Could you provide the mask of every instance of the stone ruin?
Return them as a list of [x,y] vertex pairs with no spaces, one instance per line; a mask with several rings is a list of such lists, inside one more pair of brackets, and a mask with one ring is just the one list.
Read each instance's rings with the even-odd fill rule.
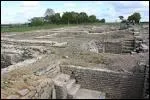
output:
[[[147,37],[144,37],[150,32],[143,33],[145,30],[145,28],[140,30],[134,28],[134,30],[130,29],[120,30],[118,29],[120,28],[103,26],[99,27],[95,26],[82,26],[78,27],[73,27],[56,29],[39,31],[34,32],[30,33],[12,33],[12,35],[6,34],[2,34],[1,41],[1,65],[2,63],[1,72],[2,77],[1,82],[1,95],[2,99],[128,99],[149,98],[149,64],[147,55],[149,54],[149,50]],[[85,59],[85,65],[82,64],[78,65],[77,61],[84,60]],[[101,55],[106,57],[100,60],[105,60],[100,62],[98,58],[100,53]],[[88,54],[90,58],[95,61],[88,61]],[[69,63],[73,58],[73,63]],[[83,54],[79,52],[84,51]],[[94,62],[94,65],[90,64]],[[81,59],[78,58],[81,56]]]

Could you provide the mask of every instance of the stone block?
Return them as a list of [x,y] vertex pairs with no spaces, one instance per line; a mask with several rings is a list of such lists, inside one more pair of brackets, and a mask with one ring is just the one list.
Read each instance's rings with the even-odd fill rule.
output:
[[22,96],[25,96],[28,92],[29,94],[29,90],[28,89],[24,89],[17,92]]
[[19,96],[17,95],[11,95],[6,98],[8,99],[19,99]]

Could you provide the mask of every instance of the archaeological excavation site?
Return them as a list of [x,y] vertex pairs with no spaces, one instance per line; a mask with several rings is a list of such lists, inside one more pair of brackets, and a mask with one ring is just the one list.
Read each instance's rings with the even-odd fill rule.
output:
[[22,32],[10,32],[1,33],[1,98],[4,99],[138,99],[149,98],[149,25],[135,25],[127,29],[120,29],[120,27],[116,25],[78,25],[78,26],[49,29],[32,31]]

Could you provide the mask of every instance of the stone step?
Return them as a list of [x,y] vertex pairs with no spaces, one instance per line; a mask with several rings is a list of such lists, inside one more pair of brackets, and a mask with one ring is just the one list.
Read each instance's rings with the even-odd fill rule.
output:
[[2,54],[3,53],[12,54],[22,54],[23,52],[24,51],[13,49],[15,48],[11,48],[7,49],[1,49]]
[[123,45],[134,45],[134,42],[125,42],[123,43],[121,44]]
[[74,84],[68,91],[68,93],[67,98],[70,99],[74,99],[76,94],[80,88],[82,86],[79,84]]
[[68,91],[75,83],[76,82],[75,79],[71,79],[67,82],[66,87]]
[[132,39],[130,40],[124,40],[124,42],[131,42],[135,40]]
[[48,77],[53,77],[57,75],[58,74],[60,74],[60,71],[58,69],[54,69],[54,70],[49,71],[44,74],[47,74]]
[[123,42],[127,43],[128,42],[134,42],[134,40],[124,40]]
[[125,50],[123,49],[128,50],[133,50],[134,48],[135,47],[123,46],[122,49]]
[[123,50],[122,53],[130,53],[132,51],[130,50]]
[[62,79],[68,81],[70,79],[70,75],[65,74],[61,73],[55,77],[57,78],[55,79],[59,79],[57,80]]
[[76,94],[75,99],[105,99],[106,98],[106,94],[102,92],[93,90],[85,89],[79,89],[79,90]]
[[67,45],[69,43],[65,42],[59,43],[54,41],[50,41],[42,40],[38,41],[40,40],[19,40],[7,38],[1,38],[1,41],[5,41],[5,43],[9,43],[13,44],[11,43],[15,44],[19,44],[17,43],[21,44],[32,45],[41,45],[39,46],[44,45],[48,45],[56,47],[63,47]]
[[123,46],[134,46],[134,44],[132,43],[124,43]]
[[69,79],[70,81],[70,75],[65,74],[62,73],[58,74],[55,78],[54,76],[53,80],[56,85],[62,86],[65,85],[68,81]]

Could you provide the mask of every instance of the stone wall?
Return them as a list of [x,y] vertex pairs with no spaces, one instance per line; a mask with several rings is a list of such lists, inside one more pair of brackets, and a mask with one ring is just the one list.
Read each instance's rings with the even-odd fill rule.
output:
[[10,95],[5,98],[10,99],[55,99],[55,90],[53,81],[49,78],[45,79],[42,79],[37,81],[34,85],[35,86],[29,86],[29,87],[24,89],[18,90],[16,94]]
[[105,52],[108,53],[113,53],[120,54],[122,50],[122,46],[121,42],[114,42],[116,43],[110,42],[105,42]]
[[[91,41],[87,44],[83,44],[83,45],[82,49],[92,51],[90,52],[102,53],[104,49],[105,49],[104,53],[105,52],[107,53],[111,53],[120,54],[122,51],[122,43],[117,41],[118,42],[112,42],[114,41],[110,42],[105,42],[105,43],[101,41],[93,40]],[[103,49],[104,46],[106,48]]]
[[144,84],[143,95],[144,99],[148,99],[149,97],[149,65],[145,65],[145,79]]
[[[101,91],[106,93],[106,97],[109,98],[117,99],[122,98],[126,99],[127,98],[141,98],[142,94],[143,84],[144,78],[143,73],[134,73],[134,75],[127,73],[114,72],[114,71],[107,70],[96,68],[88,68],[77,66],[65,65],[61,65],[61,71],[66,74],[73,76],[74,76],[77,81],[78,84],[81,84],[81,88],[83,88],[95,90]],[[75,75],[72,75],[71,74],[73,71]]]

